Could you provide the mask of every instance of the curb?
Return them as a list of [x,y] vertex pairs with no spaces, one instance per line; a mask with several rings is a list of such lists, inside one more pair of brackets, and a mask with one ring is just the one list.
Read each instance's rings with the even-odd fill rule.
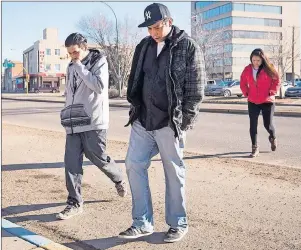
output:
[[36,234],[22,227],[7,220],[2,218],[2,228],[6,231],[22,239],[43,249],[50,250],[71,250],[71,248],[66,247],[60,244],[54,242],[42,236]]
[[[245,101],[244,102],[232,101],[234,102],[228,101],[222,101],[210,100],[207,100],[203,101],[203,103],[210,104],[221,104],[238,105],[246,105],[249,103]],[[277,103],[276,101],[276,106],[281,106],[285,107],[286,106],[297,107],[301,107],[301,104],[291,103],[292,104]]]
[[[237,109],[227,109],[219,108],[221,109],[207,108],[200,108],[200,112],[217,113],[237,114],[248,114],[248,112],[247,110]],[[24,101],[39,102],[58,103],[65,103],[65,101],[46,100],[32,99],[22,99],[6,97],[2,97],[3,100],[11,100]],[[301,112],[297,112],[291,111],[293,112],[287,111],[277,111],[273,114],[276,116],[287,117],[301,117]],[[111,107],[115,107],[128,108],[131,106],[128,104],[120,104],[112,103],[108,105]],[[234,104],[232,105],[236,105],[238,104]]]
[[22,99],[10,97],[2,97],[2,100],[8,100],[23,101],[37,102],[41,102],[56,103],[65,103],[65,101],[50,100],[38,99],[32,99],[28,98],[28,99],[26,98]]

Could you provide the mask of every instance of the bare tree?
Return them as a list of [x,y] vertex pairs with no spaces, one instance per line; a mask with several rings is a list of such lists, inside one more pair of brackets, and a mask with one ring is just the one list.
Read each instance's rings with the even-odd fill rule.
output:
[[[136,44],[138,43],[142,36],[140,30],[136,28],[138,26],[133,21],[126,17],[123,22],[118,22],[118,52],[117,49],[117,36],[114,22],[109,19],[105,16],[97,14],[94,15],[82,17],[78,24],[78,28],[86,35],[88,39],[92,41],[100,47],[105,53],[108,59],[110,76],[113,80],[119,92],[119,96],[122,97],[122,91],[127,81],[130,71],[133,56]],[[119,70],[120,65],[120,75],[118,74]]]
[[[267,38],[270,42],[266,50],[270,57],[273,64],[277,70],[279,74],[280,80],[281,78],[280,98],[284,98],[284,90],[282,85],[286,77],[286,73],[292,69],[292,65],[299,60],[301,55],[300,46],[297,46],[297,41],[293,41],[292,36],[292,30],[284,30],[281,35],[277,35],[274,33],[270,33]],[[292,48],[295,46],[294,53],[292,53]]]
[[205,64],[205,68],[207,75],[213,77],[218,72],[222,74],[224,79],[225,75],[225,66],[227,65],[226,58],[230,56],[231,51],[227,46],[227,42],[230,42],[232,35],[231,31],[226,29],[225,27],[207,28],[202,19],[199,13],[194,14],[192,20],[192,34],[197,43],[199,44],[202,50],[204,57]]
[[293,45],[292,40],[292,35],[290,31],[291,30],[287,30],[283,32],[281,36],[279,36],[275,37],[275,34],[270,34],[269,42],[270,40],[270,42],[267,48],[267,51],[270,57],[272,62],[278,71],[280,77],[283,81],[285,78],[285,74],[289,71],[291,70],[293,62],[297,62],[300,58],[301,55],[300,50],[300,46],[297,46],[297,41],[294,41],[295,48],[294,57],[293,59],[292,56],[292,49]]

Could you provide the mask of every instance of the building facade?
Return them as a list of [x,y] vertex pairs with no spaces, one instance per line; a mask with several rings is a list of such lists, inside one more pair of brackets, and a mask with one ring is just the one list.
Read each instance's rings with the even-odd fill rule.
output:
[[[262,48],[269,56],[272,62],[283,78],[290,81],[292,77],[292,66],[294,66],[295,77],[298,77],[300,73],[300,3],[294,2],[237,2],[203,1],[201,2],[192,2],[192,35],[196,40],[205,34],[211,37],[211,42],[207,42],[207,51],[206,56],[212,58],[212,64],[208,66],[207,74],[208,78],[227,79],[239,79],[242,71],[246,65],[250,64],[250,55],[253,49],[258,48]],[[215,42],[213,36],[217,36]],[[291,48],[294,47],[294,55]],[[220,32],[220,36],[215,35]]]
[[37,41],[30,47],[23,52],[23,65],[27,72],[24,69],[24,75],[27,73],[30,75],[29,86],[29,90],[32,91],[36,89],[41,89],[58,88],[64,91],[65,83],[65,77],[67,65],[71,61],[66,57],[67,51],[64,45],[64,42],[58,39],[58,29],[54,28],[46,28],[43,32],[43,39]]
[[5,68],[3,76],[2,89],[3,92],[15,92],[23,89],[23,63],[18,61],[11,61],[14,65],[14,67],[9,68]]

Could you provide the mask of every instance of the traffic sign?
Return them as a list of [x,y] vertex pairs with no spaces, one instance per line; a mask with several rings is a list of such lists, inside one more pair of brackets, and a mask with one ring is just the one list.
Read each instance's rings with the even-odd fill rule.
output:
[[9,61],[6,59],[5,58],[3,65],[3,67],[8,68],[16,67],[15,66],[15,64],[10,61]]

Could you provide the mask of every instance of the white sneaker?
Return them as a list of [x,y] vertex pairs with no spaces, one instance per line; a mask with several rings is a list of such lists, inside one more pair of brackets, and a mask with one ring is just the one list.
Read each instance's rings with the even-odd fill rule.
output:
[[121,197],[125,197],[127,194],[127,185],[125,181],[121,181],[121,182],[117,184],[116,182],[115,187],[119,196]]
[[80,214],[83,213],[83,205],[67,205],[65,209],[63,211],[56,215],[56,219],[57,218],[61,220],[65,220]]

